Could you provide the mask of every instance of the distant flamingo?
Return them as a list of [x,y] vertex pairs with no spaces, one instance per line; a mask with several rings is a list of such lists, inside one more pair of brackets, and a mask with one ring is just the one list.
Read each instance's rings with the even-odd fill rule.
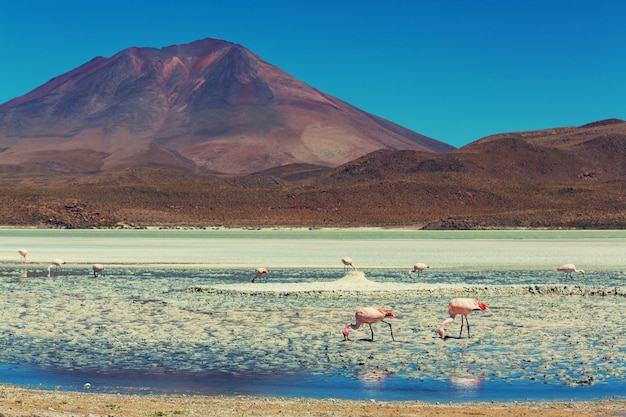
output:
[[428,265],[424,263],[416,263],[413,267],[413,269],[408,272],[408,275],[411,277],[414,272],[418,272],[418,276],[422,270],[423,272],[424,270],[429,268],[429,265]]
[[254,283],[257,278],[263,277],[267,275],[268,273],[268,269],[260,267],[255,270],[255,277],[252,278],[251,282]]
[[96,277],[101,273],[104,271],[105,267],[103,264],[94,264],[92,267],[94,277]]
[[577,269],[575,265],[570,263],[571,264],[565,264],[560,267],[556,268],[556,271],[565,272],[566,276],[571,278],[571,274],[574,273],[579,273],[584,276],[585,275],[585,271],[581,269]]
[[369,324],[371,335],[371,341],[374,341],[374,334],[371,324],[381,321],[389,326],[392,340],[395,341],[393,334],[391,323],[384,321],[385,317],[394,318],[396,317],[390,312],[380,308],[374,307],[366,307],[356,310],[355,316],[356,324],[347,323],[344,327],[342,331],[345,341],[349,340],[349,329],[358,329],[363,324]]
[[356,271],[357,270],[356,266],[354,266],[352,261],[351,258],[347,257],[343,257],[341,260],[341,261],[344,265],[344,272],[346,272],[347,267],[350,266]]
[[488,311],[487,305],[477,300],[470,298],[455,298],[450,301],[448,307],[450,318],[449,318],[442,322],[438,330],[438,333],[441,338],[445,338],[445,326],[453,321],[458,314],[462,316],[461,330],[459,335],[459,339],[461,337],[463,328],[463,322],[465,321],[467,325],[468,338],[471,338],[469,321],[467,316],[475,311]]
[[50,276],[51,270],[53,268],[60,270],[62,265],[66,262],[61,259],[54,259],[53,258],[52,263],[48,268],[48,276]]
[[23,249],[18,249],[18,253],[19,253],[23,260],[23,263],[27,263],[27,258],[26,260],[27,254],[27,250]]

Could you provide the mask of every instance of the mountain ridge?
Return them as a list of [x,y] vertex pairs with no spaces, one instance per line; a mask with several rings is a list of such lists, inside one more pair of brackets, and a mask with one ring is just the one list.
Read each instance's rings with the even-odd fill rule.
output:
[[[4,196],[0,209],[0,225],[65,228],[224,227],[355,227],[370,226],[427,229],[560,228],[626,229],[626,122],[621,123],[577,131],[576,138],[565,146],[531,143],[515,134],[504,134],[500,139],[477,142],[449,153],[438,153],[409,150],[378,150],[333,168],[302,164],[277,167],[251,174],[196,173],[159,166],[126,168],[86,174],[64,173],[36,164],[29,166],[0,166],[0,193]],[[532,135],[541,142],[541,133]]]
[[457,149],[374,116],[296,80],[242,47],[225,41],[210,39],[162,48],[128,48],[109,58],[98,57],[30,92],[0,106],[0,225],[31,227],[80,228],[103,227],[347,227],[372,226],[426,229],[538,228],[626,228],[626,121],[609,118],[585,124],[532,131],[500,133],[482,138]]
[[0,164],[39,163],[69,172],[82,170],[73,158],[64,158],[63,152],[82,152],[85,160],[93,150],[93,171],[145,165],[158,165],[196,171],[208,170],[234,174],[251,173],[278,166],[296,163],[309,163],[325,166],[335,166],[377,149],[417,149],[436,152],[452,151],[453,147],[409,130],[364,111],[302,83],[239,45],[215,39],[204,39],[187,44],[156,48],[128,48],[108,58],[97,57],[22,96],[0,105]]

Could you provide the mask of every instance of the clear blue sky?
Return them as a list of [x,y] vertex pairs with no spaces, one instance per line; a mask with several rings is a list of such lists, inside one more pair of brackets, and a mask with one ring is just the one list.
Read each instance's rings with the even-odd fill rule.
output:
[[626,1],[618,0],[518,0],[496,0],[314,1],[233,0],[215,1],[167,0],[135,1],[14,0],[3,3],[0,13],[0,104],[17,97],[97,56],[108,57],[127,47],[162,47],[210,37],[237,43],[307,84],[376,115],[433,138],[458,147],[490,134],[581,124],[607,118],[626,118]]

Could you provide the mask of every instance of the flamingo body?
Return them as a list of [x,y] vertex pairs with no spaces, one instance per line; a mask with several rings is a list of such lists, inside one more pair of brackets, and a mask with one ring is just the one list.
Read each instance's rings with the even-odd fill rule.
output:
[[411,276],[414,272],[418,272],[418,276],[421,271],[423,271],[429,268],[429,265],[428,265],[424,263],[416,263],[413,267],[413,269],[408,272],[408,275]]
[[344,273],[349,265],[351,267],[356,271],[357,269],[355,265],[354,267],[354,265],[351,258],[349,257],[343,257],[341,260],[341,261],[344,265]]
[[52,265],[50,265],[59,269],[62,267],[60,266],[66,263],[64,260],[60,259],[53,259],[52,261]]
[[374,341],[374,333],[371,325],[380,321],[388,325],[390,329],[392,341],[395,341],[392,329],[392,325],[384,320],[386,318],[394,318],[395,316],[390,312],[378,307],[365,307],[357,309],[355,315],[356,324],[347,323],[344,327],[342,331],[345,341],[349,340],[349,329],[357,329],[364,324],[369,324],[371,335],[371,341]]
[[584,276],[585,275],[585,271],[581,269],[577,269],[575,265],[570,263],[571,264],[565,264],[560,267],[556,268],[556,271],[565,272],[566,276],[571,277],[572,272],[573,273],[579,273]]
[[98,274],[102,273],[105,268],[106,267],[102,264],[94,264],[92,267],[94,277],[97,277],[98,275]]
[[488,311],[487,305],[475,299],[469,298],[456,298],[449,301],[448,309],[450,317],[443,322],[441,324],[438,330],[438,333],[441,338],[445,338],[445,326],[453,321],[457,315],[462,315],[461,331],[459,336],[461,338],[464,320],[467,324],[468,337],[471,337],[470,332],[470,328],[468,318],[467,316],[475,311]]
[[257,278],[263,277],[267,275],[269,271],[267,270],[269,269],[260,267],[255,269],[255,277],[252,278],[251,282],[254,283]]
[[24,264],[25,263],[28,261],[26,260],[27,254],[27,250],[23,249],[18,249],[18,252],[22,258]]
[[65,264],[65,261],[61,259],[54,259],[53,258],[52,263],[48,268],[48,276],[50,276],[52,267],[53,268],[61,270],[61,265]]

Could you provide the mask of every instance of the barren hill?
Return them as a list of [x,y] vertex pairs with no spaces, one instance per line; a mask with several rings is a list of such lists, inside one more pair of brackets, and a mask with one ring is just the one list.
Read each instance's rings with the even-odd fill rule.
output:
[[0,165],[38,166],[66,172],[85,173],[136,167],[164,167],[194,172],[249,173],[292,164],[310,164],[332,168],[378,149],[448,152],[452,147],[367,113],[298,81],[278,68],[267,63],[242,46],[215,39],[206,39],[186,44],[160,48],[128,48],[109,58],[98,57],[22,96],[0,105]]
[[[552,181],[578,179],[598,181],[624,180],[626,173],[626,122],[617,118],[590,123],[579,127],[566,127],[526,132],[522,132],[494,135],[476,141],[454,152],[456,154],[469,153],[474,154],[493,170],[499,176],[507,166],[525,177],[539,175],[538,179],[543,179]],[[516,152],[512,149],[523,146],[535,150],[531,152],[522,152],[511,162],[511,156]]]
[[435,229],[466,229],[515,227],[568,228],[626,228],[626,177],[624,163],[626,123],[620,123],[573,128],[577,138],[568,145],[553,145],[546,138],[553,138],[551,133],[534,132],[525,138],[513,133],[478,141],[449,153],[378,150],[335,168],[326,168],[304,164],[278,167],[250,175],[219,175],[153,167],[128,168],[90,174],[63,173],[40,166],[37,171],[21,166],[0,166],[0,193],[3,197],[0,207],[0,224],[52,227],[136,227],[155,226],[174,227],[189,226],[202,227],[223,226],[242,227],[297,226],[395,226]]
[[436,229],[500,228],[505,227],[626,228],[626,122],[612,118],[576,127],[562,127],[535,131],[503,133],[483,138],[458,149],[399,127],[303,84],[236,44],[209,39],[165,48],[129,48],[109,58],[97,58],[0,107],[0,225],[76,228],[161,226],[165,227],[360,226],[395,226]]
[[554,183],[580,180],[597,181],[625,180],[626,174],[626,122],[614,119],[609,121],[603,121],[580,127],[559,128],[528,132],[518,132],[495,135],[480,139],[450,153],[428,153],[416,151],[393,152],[384,150],[373,152],[329,171],[320,180],[326,182],[339,182],[405,178],[436,174],[457,175],[461,177],[473,177],[487,181],[494,180],[526,182]]

